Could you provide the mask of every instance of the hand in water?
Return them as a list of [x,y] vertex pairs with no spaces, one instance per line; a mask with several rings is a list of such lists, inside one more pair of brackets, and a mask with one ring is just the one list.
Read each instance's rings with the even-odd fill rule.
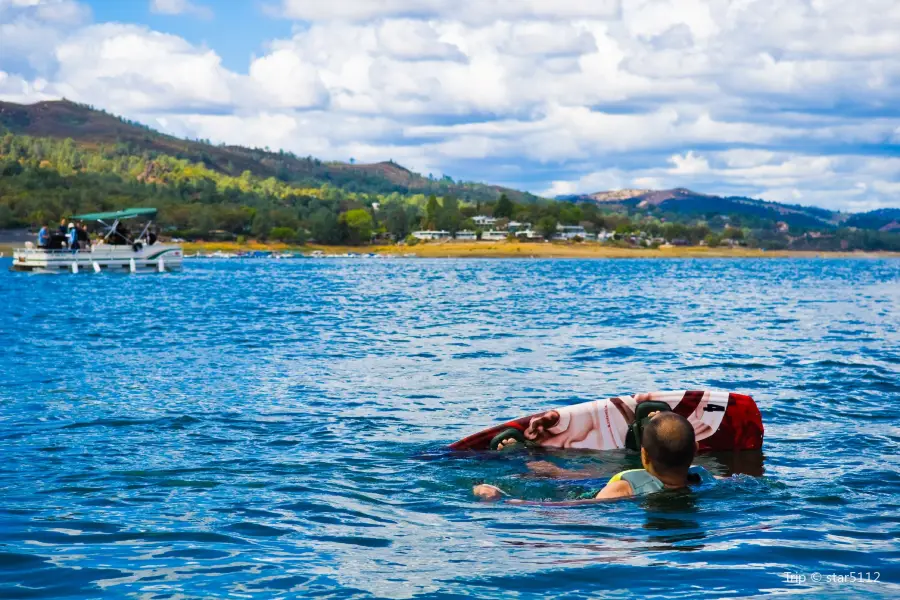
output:
[[480,484],[473,487],[473,493],[481,500],[492,502],[500,500],[502,496],[501,491],[497,487],[487,484]]
[[510,437],[501,441],[497,446],[497,450],[502,450],[513,446],[518,443],[516,439]]
[[549,477],[559,477],[564,471],[564,470],[548,461],[531,461],[526,464],[527,468],[533,473],[540,476]]

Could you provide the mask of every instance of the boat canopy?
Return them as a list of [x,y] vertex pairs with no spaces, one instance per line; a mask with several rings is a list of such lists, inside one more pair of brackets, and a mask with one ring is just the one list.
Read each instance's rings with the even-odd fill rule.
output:
[[70,217],[71,219],[96,221],[116,219],[124,219],[145,216],[149,217],[157,213],[157,208],[129,208],[118,211],[108,212],[89,213],[78,215],[74,215]]

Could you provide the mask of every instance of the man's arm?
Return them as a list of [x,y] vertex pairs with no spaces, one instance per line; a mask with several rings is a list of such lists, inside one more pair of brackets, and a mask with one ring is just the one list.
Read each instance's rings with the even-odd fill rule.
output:
[[608,483],[595,497],[595,499],[613,499],[630,497],[634,495],[633,487],[625,480],[620,479],[616,481]]
[[569,480],[604,478],[605,472],[598,470],[587,469],[577,470],[563,469],[547,461],[533,461],[526,463],[527,467],[535,476]]
[[[631,497],[633,496],[633,489],[627,481],[618,480],[609,483],[592,499],[551,502],[539,502],[511,499],[509,503],[530,505],[553,506],[575,506]],[[473,487],[473,492],[479,499],[490,502],[495,502],[501,500],[505,493],[495,486],[487,484],[480,484]]]
[[575,500],[542,502],[540,501],[530,501],[515,499],[510,499],[508,503],[520,505],[532,505],[550,507],[574,507],[595,504],[601,504],[633,496],[633,488],[625,481],[620,480],[607,484],[594,498]]

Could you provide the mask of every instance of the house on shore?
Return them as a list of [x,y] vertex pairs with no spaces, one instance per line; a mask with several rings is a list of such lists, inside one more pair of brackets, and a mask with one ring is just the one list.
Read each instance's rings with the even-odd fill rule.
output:
[[577,225],[557,225],[557,229],[556,233],[553,237],[554,240],[563,241],[572,240],[576,238],[586,239],[587,233],[584,227]]
[[436,240],[449,239],[450,235],[449,231],[442,230],[438,231],[430,230],[423,230],[421,231],[415,231],[410,235],[419,240]]
[[493,227],[496,223],[498,219],[496,218],[483,215],[477,215],[472,218],[475,225],[480,228],[489,227]]

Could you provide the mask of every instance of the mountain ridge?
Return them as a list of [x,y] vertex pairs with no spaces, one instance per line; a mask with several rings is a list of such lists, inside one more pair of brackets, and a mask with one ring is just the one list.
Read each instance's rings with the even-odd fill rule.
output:
[[[122,146],[124,154],[163,154],[196,162],[221,173],[236,177],[245,171],[262,178],[271,177],[299,187],[329,184],[353,192],[452,195],[472,203],[496,201],[504,193],[515,202],[528,204],[543,201],[540,197],[530,193],[487,183],[455,181],[448,177],[437,179],[422,176],[390,160],[366,164],[354,164],[336,161],[322,161],[311,156],[299,157],[290,152],[231,145],[215,145],[203,140],[182,139],[94,108],[63,99],[32,104],[19,104],[0,101],[0,126],[13,134],[73,140],[75,144],[91,150],[106,145]],[[900,209],[882,209],[859,213],[850,213],[809,206],[793,205],[738,196],[722,196],[697,192],[684,188],[658,190],[634,188],[555,197],[573,203],[586,202],[605,207],[620,208],[633,214],[647,211],[684,217],[702,217],[712,215],[738,215],[752,219],[782,221],[790,227],[807,228],[834,228],[843,226],[890,231],[900,230]],[[152,181],[148,172],[144,180]]]
[[[696,192],[685,188],[673,188],[664,190],[641,190],[637,189],[604,191],[578,195],[557,196],[557,200],[573,202],[590,202],[603,206],[619,206],[632,212],[650,209],[684,215],[735,214],[783,222],[792,227],[815,228],[857,227],[867,229],[879,229],[886,227],[900,229],[900,209],[880,209],[857,213],[838,211],[817,207],[783,203],[740,196],[724,196]],[[890,225],[893,221],[899,221],[895,228]]]
[[472,182],[455,181],[447,177],[439,179],[428,178],[390,160],[364,164],[354,164],[336,161],[323,161],[312,156],[298,157],[294,153],[233,145],[215,145],[203,140],[190,140],[159,132],[145,125],[124,119],[95,108],[63,99],[26,104],[19,104],[0,101],[0,125],[14,134],[62,139],[70,138],[77,144],[88,148],[103,144],[122,144],[141,152],[157,152],[202,163],[224,174],[235,176],[246,170],[259,177],[272,177],[301,184],[330,184],[353,191],[372,189],[383,192],[452,194],[466,200],[496,200],[503,193],[518,202],[538,201],[538,197],[529,193],[501,186]]

